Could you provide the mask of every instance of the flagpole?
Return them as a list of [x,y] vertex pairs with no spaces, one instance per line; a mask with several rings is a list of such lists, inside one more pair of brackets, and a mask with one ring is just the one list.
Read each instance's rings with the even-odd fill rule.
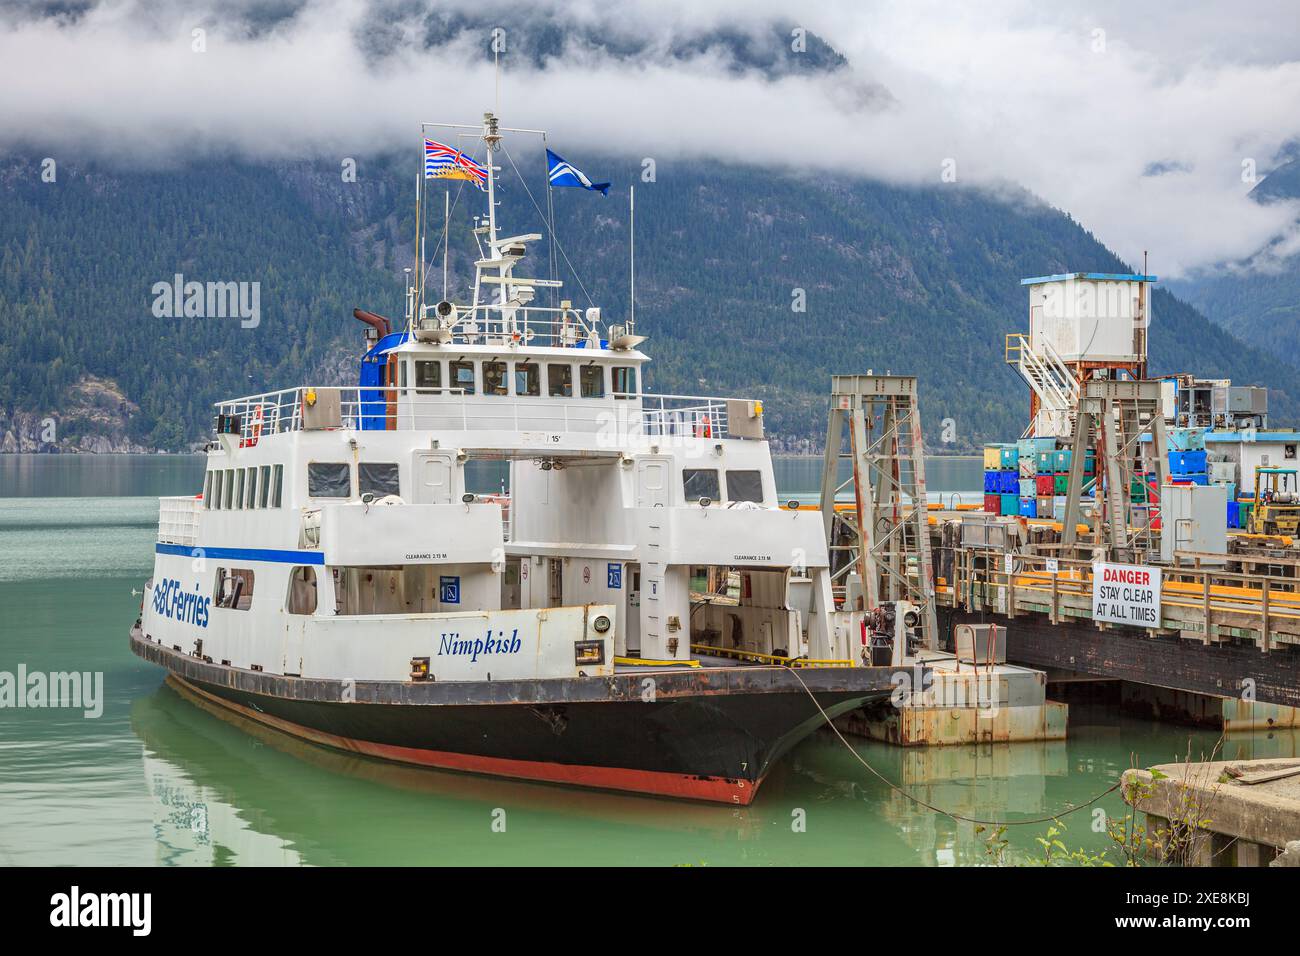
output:
[[629,193],[629,242],[630,264],[630,306],[628,326],[628,335],[634,334],[635,326],[635,205],[634,201],[635,191],[635,186],[630,184]]
[[445,199],[443,249],[444,257],[443,270],[443,301],[447,301],[448,291],[448,284],[449,252],[448,248],[449,236],[450,194],[449,188],[444,194]]

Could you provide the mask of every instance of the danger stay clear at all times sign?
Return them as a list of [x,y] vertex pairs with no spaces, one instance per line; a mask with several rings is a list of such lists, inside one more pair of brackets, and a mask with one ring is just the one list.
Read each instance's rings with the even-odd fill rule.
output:
[[1096,562],[1093,566],[1093,620],[1142,627],[1160,627],[1161,569],[1157,567],[1127,565]]

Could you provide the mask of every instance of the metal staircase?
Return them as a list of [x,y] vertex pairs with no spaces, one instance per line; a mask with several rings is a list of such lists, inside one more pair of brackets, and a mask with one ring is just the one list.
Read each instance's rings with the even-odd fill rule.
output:
[[[1079,398],[1079,382],[1074,374],[1051,345],[1044,341],[1038,351],[1032,347],[1027,335],[1018,332],[1006,334],[1005,361],[1016,369],[1038,398],[1040,414],[1045,413],[1067,431],[1073,427]],[[1032,432],[1038,422],[1030,422],[1026,433]]]

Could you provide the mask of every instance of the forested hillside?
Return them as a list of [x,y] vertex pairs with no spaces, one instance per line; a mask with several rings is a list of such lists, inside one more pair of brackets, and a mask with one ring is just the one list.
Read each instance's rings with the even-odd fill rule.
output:
[[[955,419],[958,450],[1019,434],[1027,412],[1027,390],[1002,360],[1003,334],[1027,326],[1023,276],[1069,271],[1128,269],[1071,218],[1022,194],[996,197],[958,185],[920,189],[700,163],[660,163],[653,182],[642,181],[640,162],[571,155],[590,175],[615,182],[609,198],[575,189],[555,190],[556,232],[580,283],[557,254],[566,295],[583,307],[591,296],[610,321],[625,318],[628,298],[627,183],[637,184],[637,324],[655,361],[646,383],[657,392],[763,397],[771,431],[791,447],[820,438],[831,373],[893,370],[921,376],[922,411],[934,449],[942,418]],[[127,428],[136,445],[177,450],[205,437],[215,398],[295,385],[361,348],[361,327],[349,314],[357,305],[400,318],[403,268],[412,264],[414,157],[359,161],[357,182],[345,182],[335,162],[263,167],[214,158],[180,169],[140,171],[104,166],[60,167],[57,183],[41,182],[39,158],[19,156],[0,163],[0,434],[16,412],[56,413],[65,408],[72,385],[89,377],[115,383],[131,406]],[[1160,292],[1155,301],[1151,356],[1155,371],[1191,371],[1271,386],[1275,417],[1296,420],[1295,371],[1264,349],[1250,349],[1173,297]],[[244,329],[237,318],[159,318],[152,313],[153,286],[181,273],[186,280],[260,283],[260,325]],[[542,161],[520,143],[503,158],[502,224],[508,232],[541,231],[541,217],[513,171],[517,162],[537,203],[545,205]],[[453,291],[463,295],[473,246],[466,229],[470,213],[482,211],[482,196],[467,187],[459,196],[453,228]],[[441,186],[428,190],[429,254],[435,257],[442,207]],[[549,275],[547,248],[539,244],[532,274]]]
[[[1260,252],[1255,263],[1237,263],[1230,267],[1221,266],[1207,275],[1175,284],[1174,288],[1212,320],[1238,337],[1300,367],[1300,254],[1286,255],[1283,251],[1285,240],[1278,240]],[[1275,169],[1251,191],[1251,198],[1265,204],[1300,200],[1300,159],[1292,159]],[[1292,229],[1300,233],[1300,221]],[[1290,248],[1296,247],[1292,236]]]

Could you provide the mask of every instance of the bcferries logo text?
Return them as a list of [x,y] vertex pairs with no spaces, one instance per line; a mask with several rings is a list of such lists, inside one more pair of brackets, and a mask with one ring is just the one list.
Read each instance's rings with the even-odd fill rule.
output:
[[199,584],[195,586],[195,592],[186,592],[178,579],[165,578],[156,584],[153,590],[153,611],[169,618],[185,623],[205,628],[208,624],[211,598],[198,593]]

